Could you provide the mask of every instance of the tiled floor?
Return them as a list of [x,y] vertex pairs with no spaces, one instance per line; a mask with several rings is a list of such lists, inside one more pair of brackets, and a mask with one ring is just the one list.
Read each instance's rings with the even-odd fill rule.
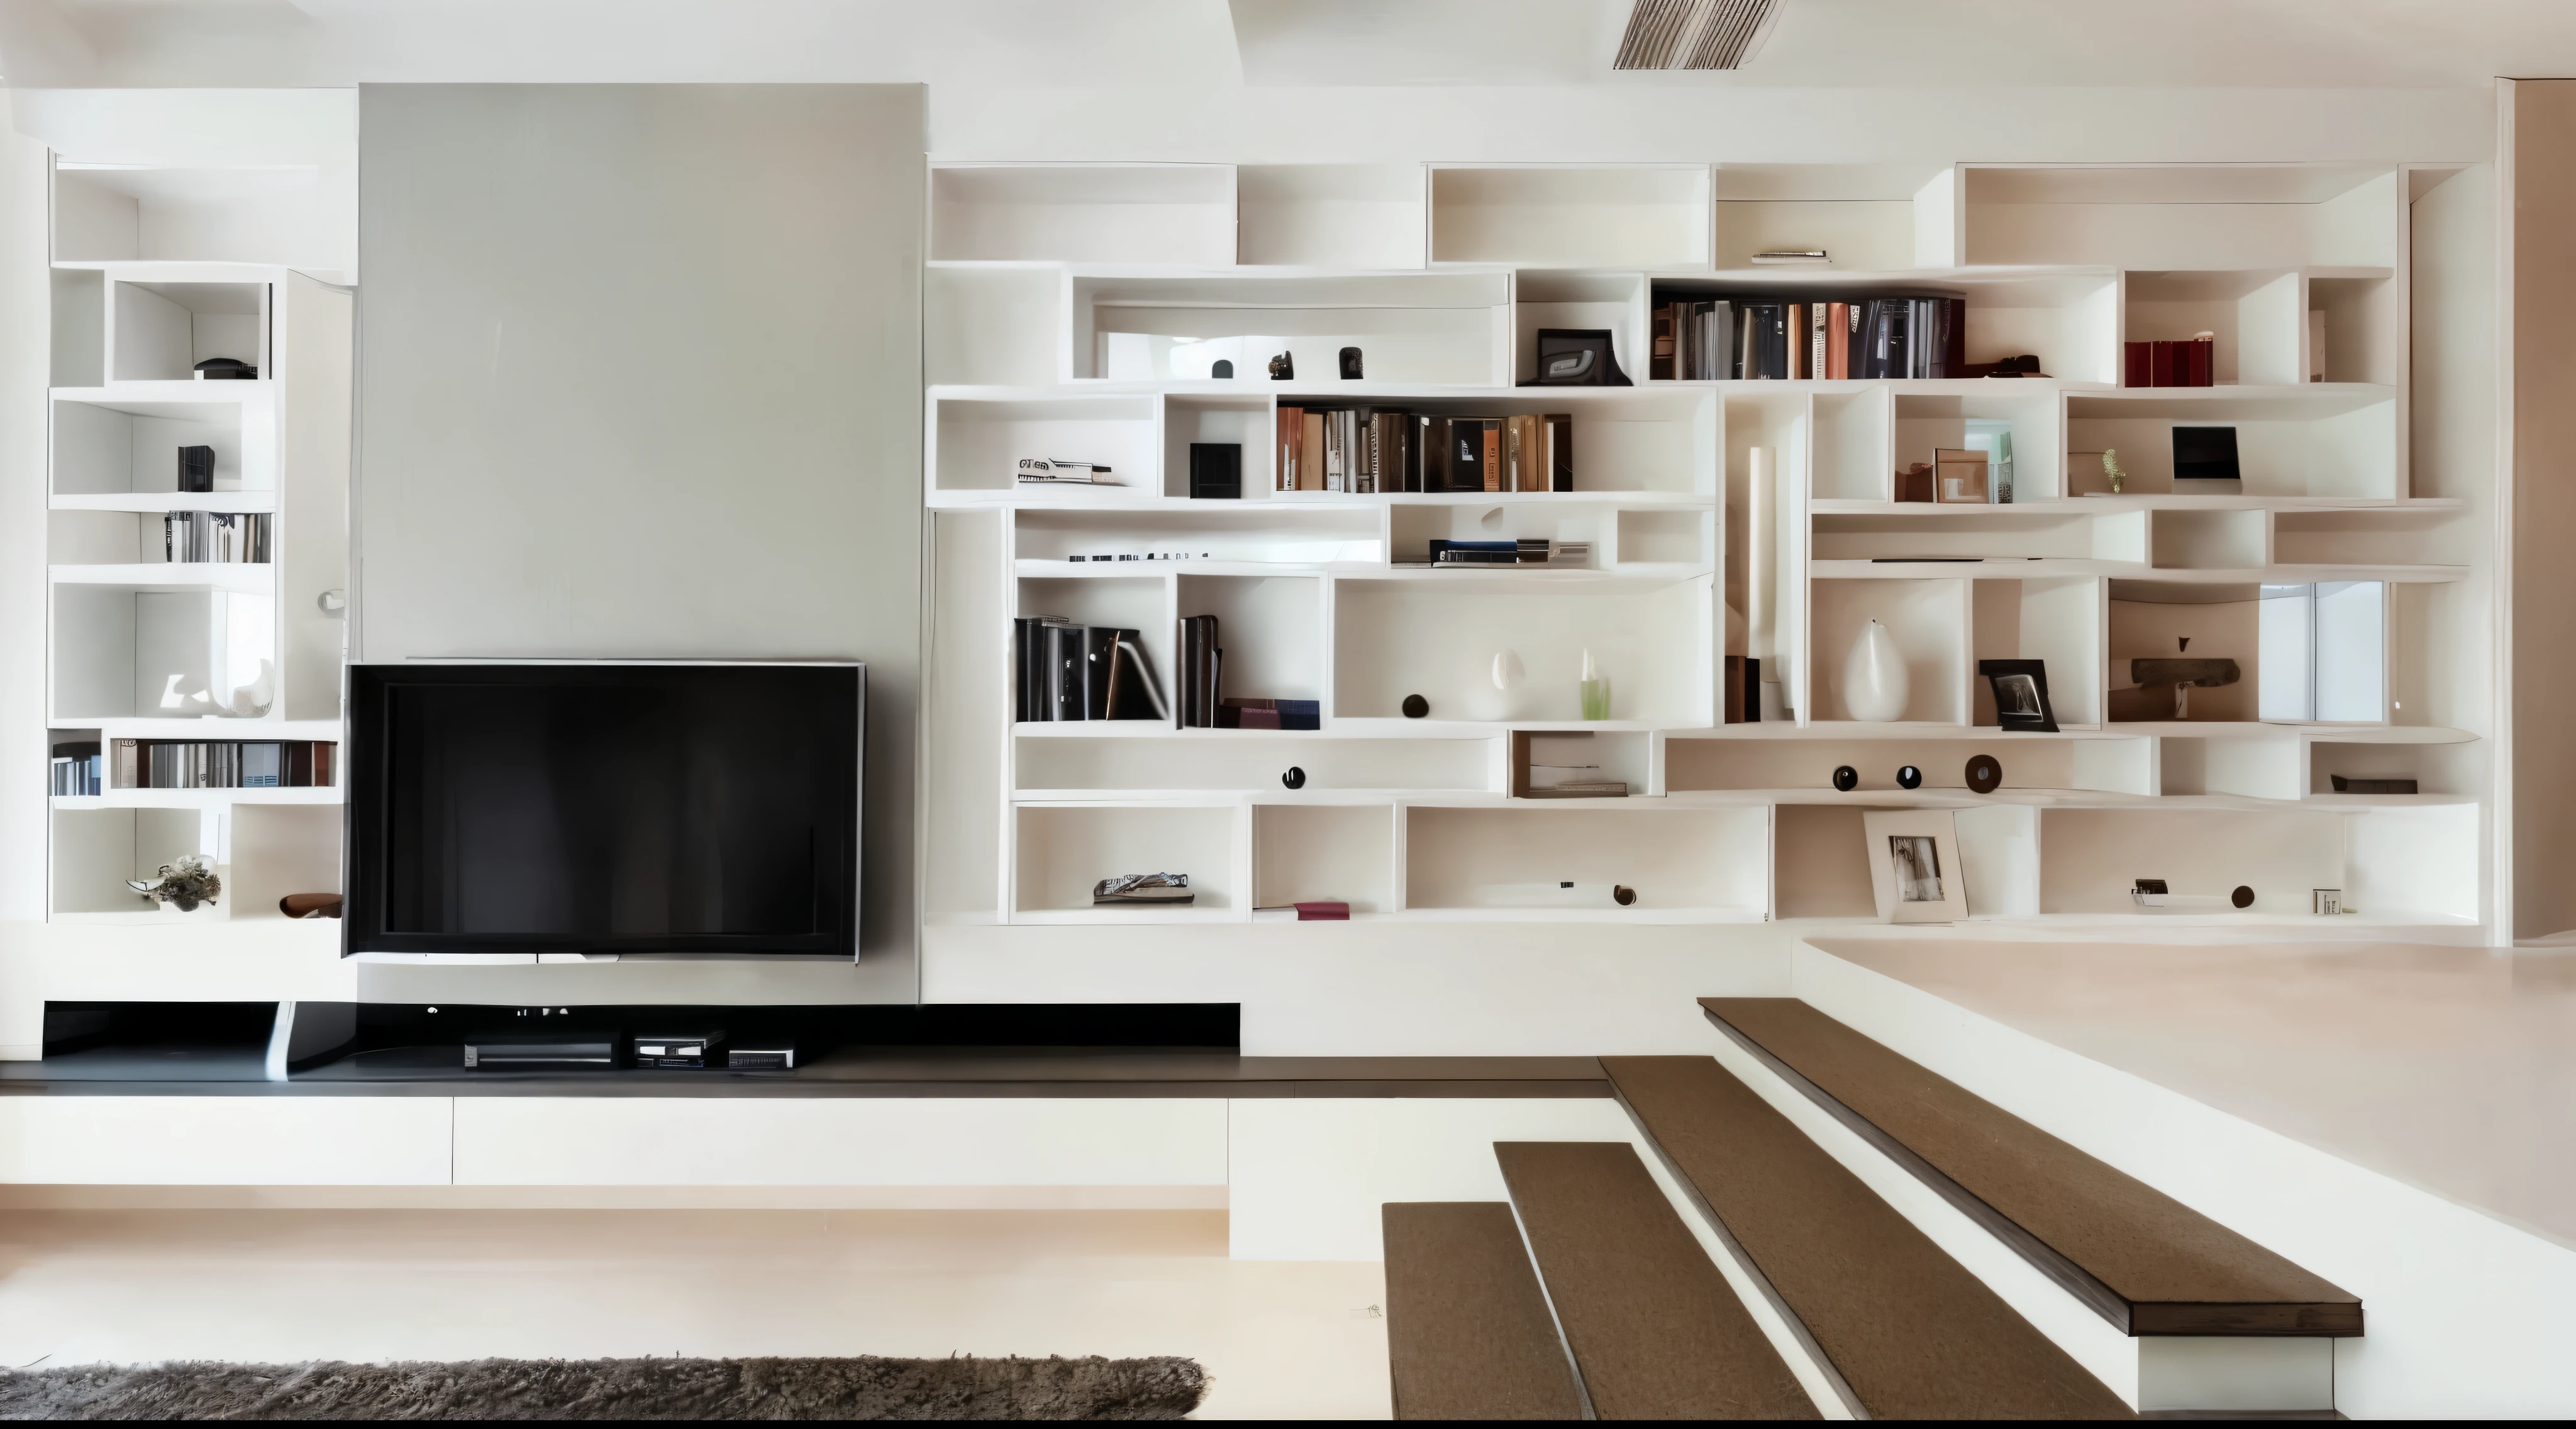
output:
[[2134,945],[1820,938],[1817,947],[2020,1030],[2568,1246],[2576,1246],[2576,974],[2576,954],[2396,944]]
[[138,1362],[177,1358],[254,1360],[640,1356],[1181,1354],[1198,1358],[1213,1380],[1199,1418],[1386,1417],[1389,1409],[1382,1269],[1376,1263],[1228,1261],[1222,1211],[31,1211],[0,1211],[0,1364]]

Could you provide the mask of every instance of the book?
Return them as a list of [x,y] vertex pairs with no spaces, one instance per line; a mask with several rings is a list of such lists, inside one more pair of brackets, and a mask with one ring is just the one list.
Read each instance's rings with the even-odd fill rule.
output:
[[1198,615],[1181,618],[1180,642],[1183,664],[1183,684],[1179,708],[1179,723],[1184,727],[1213,727],[1219,698],[1222,652],[1218,645],[1220,621],[1213,615]]
[[1675,311],[1679,304],[1667,303],[1653,309],[1648,378],[1652,380],[1670,380],[1675,378]]
[[1481,489],[1490,492],[1503,490],[1502,424],[1499,419],[1480,419],[1478,424],[1481,446]]
[[1111,626],[1072,627],[1083,631],[1081,680],[1082,684],[1082,714],[1076,717],[1088,720],[1107,719],[1112,689],[1112,657],[1118,637],[1124,632]]
[[1409,452],[1413,427],[1411,414],[1397,411],[1375,411],[1369,418],[1369,464],[1371,483],[1368,489],[1380,493],[1394,493],[1419,489],[1409,483]]
[[1217,725],[1225,728],[1315,731],[1320,730],[1320,702],[1316,700],[1245,697],[1228,697],[1218,702]]
[[1050,650],[1045,632],[1048,627],[1070,624],[1064,617],[1042,616],[1014,617],[1015,722],[1052,720],[1056,715],[1045,694],[1049,687],[1047,673]]
[[1274,490],[1289,491],[1298,489],[1297,466],[1302,446],[1303,426],[1303,408],[1283,405],[1277,413],[1277,462],[1274,480]]
[[56,796],[96,795],[102,792],[104,759],[101,743],[94,741],[57,743],[52,750],[52,794]]
[[1302,412],[1302,433],[1298,491],[1321,491],[1326,489],[1323,478],[1324,412],[1305,408]]
[[1481,420],[1472,418],[1452,418],[1445,421],[1446,439],[1444,444],[1447,458],[1447,489],[1455,491],[1478,491],[1487,489],[1484,471],[1484,446]]
[[1056,721],[1078,721],[1087,718],[1084,679],[1087,627],[1069,624],[1049,625],[1045,631],[1047,652],[1043,698],[1044,718]]
[[1171,717],[1143,648],[1140,632],[1122,629],[1113,632],[1113,651],[1105,718],[1112,720],[1129,719],[1167,720]]
[[1545,427],[1547,446],[1546,469],[1549,474],[1549,491],[1572,492],[1574,487],[1573,444],[1571,429],[1572,417],[1568,413],[1543,414],[1541,419]]

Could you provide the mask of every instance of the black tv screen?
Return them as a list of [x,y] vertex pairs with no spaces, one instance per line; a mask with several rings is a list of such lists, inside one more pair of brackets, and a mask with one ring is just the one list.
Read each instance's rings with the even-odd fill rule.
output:
[[344,952],[528,954],[550,952],[856,955],[864,667],[852,664],[398,664],[351,666],[347,779],[348,841]]

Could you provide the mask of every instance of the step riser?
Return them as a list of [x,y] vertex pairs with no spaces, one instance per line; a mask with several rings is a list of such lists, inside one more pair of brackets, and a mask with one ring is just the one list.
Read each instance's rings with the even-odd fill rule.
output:
[[2038,1330],[2136,1410],[2331,1409],[2332,1341],[2322,1339],[2162,1337],[2133,1338],[2108,1323],[2090,1302],[2078,1298],[1938,1192],[1778,1074],[1762,1058],[1713,1026],[1714,1057]]

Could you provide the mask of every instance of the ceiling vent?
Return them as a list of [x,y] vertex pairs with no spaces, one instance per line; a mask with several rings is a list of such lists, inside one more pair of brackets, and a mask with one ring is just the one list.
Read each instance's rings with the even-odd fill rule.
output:
[[1732,70],[1740,68],[1759,48],[1775,21],[1781,0],[1636,0],[1613,68],[1620,70]]

